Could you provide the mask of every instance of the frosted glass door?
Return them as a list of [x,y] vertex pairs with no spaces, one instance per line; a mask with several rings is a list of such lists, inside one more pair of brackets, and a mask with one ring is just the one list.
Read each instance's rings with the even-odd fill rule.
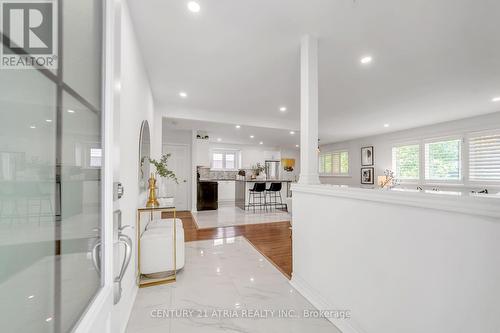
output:
[[59,68],[55,70],[36,69],[0,70],[0,332],[45,333],[71,331],[102,286],[102,275],[99,264],[101,232],[102,180],[102,114],[101,110],[102,2],[89,0],[60,1],[59,43]]

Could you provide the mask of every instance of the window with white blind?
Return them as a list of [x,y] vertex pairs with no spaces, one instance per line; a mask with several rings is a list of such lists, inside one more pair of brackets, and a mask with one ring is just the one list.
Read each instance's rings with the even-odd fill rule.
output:
[[470,136],[469,141],[469,180],[473,181],[492,182],[496,182],[500,181],[500,132],[495,134]]
[[212,152],[211,157],[211,168],[218,170],[233,170],[238,169],[239,165],[239,151],[232,151],[218,150]]
[[449,139],[451,140],[435,141],[425,143],[425,181],[436,181],[457,182],[461,180],[461,147],[462,139]]
[[415,181],[419,180],[420,176],[420,144],[413,144],[409,145],[396,146],[392,148],[392,167],[396,178],[400,180],[407,181]]
[[320,174],[323,175],[346,176],[349,175],[349,156],[348,151],[336,151],[338,152],[321,153],[319,157],[319,165],[318,169]]

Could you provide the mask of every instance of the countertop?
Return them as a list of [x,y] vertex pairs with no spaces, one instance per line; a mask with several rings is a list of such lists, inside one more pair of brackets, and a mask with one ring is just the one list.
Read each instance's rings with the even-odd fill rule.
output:
[[250,180],[236,179],[236,181],[245,182],[293,182],[293,180],[277,179],[258,179]]
[[235,181],[234,177],[233,179],[198,179],[198,182],[210,182],[227,181]]

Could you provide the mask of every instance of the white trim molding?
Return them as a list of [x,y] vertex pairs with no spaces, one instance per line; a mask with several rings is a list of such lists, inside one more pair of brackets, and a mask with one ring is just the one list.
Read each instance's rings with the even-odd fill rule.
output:
[[460,195],[442,191],[435,191],[434,193],[413,191],[403,191],[359,188],[335,185],[315,185],[293,184],[291,188],[293,192],[298,192],[328,196],[348,198],[392,204],[399,204],[413,207],[426,208],[457,213],[480,216],[497,219],[500,218],[500,195],[470,195],[466,194]]
[[[292,278],[289,283],[318,310],[350,310],[349,307],[343,307],[335,306],[327,301],[322,295],[313,288],[302,278],[299,275],[292,273]],[[355,321],[351,318],[347,319],[339,319],[328,317],[327,319],[331,322],[343,333],[365,333],[360,330],[355,329],[351,324]]]

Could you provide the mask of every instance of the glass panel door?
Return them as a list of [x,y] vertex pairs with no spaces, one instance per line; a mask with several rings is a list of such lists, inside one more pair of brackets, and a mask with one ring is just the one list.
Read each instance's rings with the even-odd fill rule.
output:
[[2,332],[66,332],[71,331],[101,287],[102,277],[99,266],[101,229],[102,184],[101,180],[102,156],[101,68],[102,2],[95,0],[56,1],[59,12],[58,55],[59,67],[55,69],[0,69],[0,327]]

